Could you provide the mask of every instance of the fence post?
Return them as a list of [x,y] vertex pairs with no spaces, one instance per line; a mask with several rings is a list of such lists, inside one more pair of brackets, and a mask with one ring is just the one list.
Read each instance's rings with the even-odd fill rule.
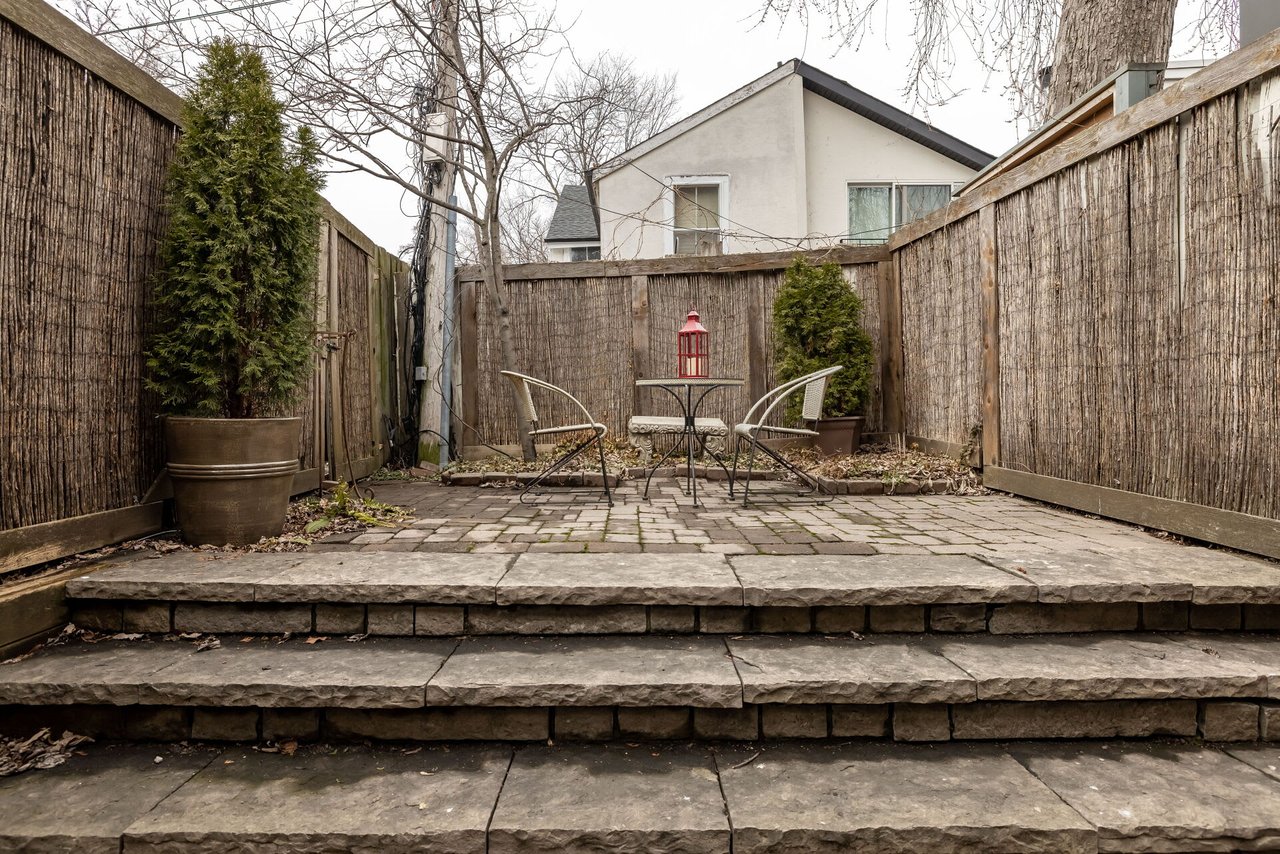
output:
[[[333,345],[334,349],[325,348],[329,353],[329,395],[328,404],[330,431],[329,447],[332,453],[331,466],[331,477],[335,480],[348,480],[351,474],[346,467],[347,452],[344,427],[346,414],[343,409],[344,398],[342,369],[346,360],[343,353],[349,342],[347,338],[330,338],[326,344]],[[327,279],[329,332],[338,334],[343,324],[337,256],[338,232],[331,222],[328,229],[328,274]]]
[[888,260],[877,263],[877,286],[880,305],[881,343],[879,363],[881,385],[882,429],[885,433],[901,434],[905,431],[902,375],[903,367],[901,293],[900,279],[897,255],[893,252]]
[[332,466],[326,471],[327,456],[326,415],[331,386],[329,375],[330,353],[328,349],[329,340],[322,336],[330,331],[329,277],[330,261],[330,236],[328,222],[322,221],[320,230],[317,277],[314,288],[315,302],[315,329],[321,336],[318,345],[318,356],[314,364],[314,388],[312,409],[313,427],[313,461],[319,472],[319,481],[334,478]]
[[[631,279],[632,364],[633,394],[631,415],[642,412],[647,401],[642,398],[650,392],[634,385],[634,380],[645,378],[649,362],[650,348],[649,323],[649,295],[647,275],[633,275]],[[621,431],[623,424],[617,428]]]
[[980,250],[980,277],[982,297],[982,345],[983,361],[982,384],[982,465],[999,465],[1000,457],[1000,326],[997,237],[996,233],[996,210],[994,204],[988,204],[979,210]]
[[745,376],[749,398],[753,402],[764,396],[769,391],[767,369],[768,355],[766,351],[767,329],[772,318],[766,316],[764,285],[764,276],[757,274],[747,274],[745,280],[747,287],[748,308],[747,329],[747,362]]
[[477,284],[473,279],[461,282],[460,310],[458,320],[459,328],[461,403],[461,414],[462,428],[459,432],[459,453],[464,456],[467,445],[478,445],[480,440],[474,426],[479,422],[478,410],[479,350]]
[[374,454],[376,466],[380,467],[387,459],[387,442],[382,439],[383,426],[381,416],[388,411],[388,384],[384,382],[385,334],[386,326],[381,299],[377,252],[376,248],[374,253],[366,256],[366,304],[369,317],[369,357],[368,374],[372,391],[370,404],[370,434],[373,444],[373,448],[360,450],[361,457],[367,452]]

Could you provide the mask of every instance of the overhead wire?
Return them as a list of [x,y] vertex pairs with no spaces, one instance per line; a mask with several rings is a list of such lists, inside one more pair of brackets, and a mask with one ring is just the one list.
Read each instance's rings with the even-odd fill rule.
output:
[[293,0],[260,0],[239,7],[227,8],[189,15],[184,17],[160,20],[99,32],[94,35],[101,36],[114,35],[168,25],[203,19],[270,6],[282,4]]

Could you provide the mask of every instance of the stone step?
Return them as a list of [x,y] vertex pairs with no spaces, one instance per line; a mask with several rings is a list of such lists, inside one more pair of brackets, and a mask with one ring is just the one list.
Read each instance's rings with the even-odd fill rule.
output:
[[67,583],[74,623],[98,631],[359,634],[410,636],[678,633],[787,633],[912,632],[1014,634],[1099,631],[1184,630],[1270,631],[1280,629],[1280,565],[1207,550],[1171,546],[1121,557],[1083,552],[983,560],[961,555],[787,556],[528,554],[518,556],[414,553],[225,555],[186,553],[115,563]]
[[414,749],[303,747],[289,755],[236,748],[95,745],[58,768],[0,779],[0,850],[141,852],[306,851],[450,852],[457,854],[510,854],[680,851],[689,854],[763,854],[767,852],[997,852],[1262,851],[1280,847],[1280,746],[1218,747],[1191,744],[1070,742],[1057,744],[962,745],[776,744],[708,748],[654,744],[573,746],[457,746]]
[[1066,636],[928,638],[909,635],[857,638],[718,636],[513,637],[344,641],[224,637],[219,648],[197,651],[193,641],[112,640],[57,646],[0,667],[0,728],[13,733],[33,724],[62,726],[100,736],[248,740],[283,736],[430,740],[500,738],[514,740],[627,738],[892,737],[898,740],[1196,735],[1217,740],[1280,739],[1280,638],[1271,635],[1134,633]]

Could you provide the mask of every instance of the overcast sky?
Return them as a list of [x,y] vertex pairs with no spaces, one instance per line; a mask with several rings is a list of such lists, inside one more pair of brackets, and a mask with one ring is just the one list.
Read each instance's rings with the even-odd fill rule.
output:
[[[676,72],[681,102],[677,117],[692,114],[790,58],[799,58],[891,104],[910,110],[902,94],[912,50],[910,6],[905,0],[885,0],[876,32],[865,38],[859,48],[840,48],[826,37],[825,22],[812,21],[808,30],[796,20],[780,27],[776,20],[755,26],[756,0],[646,0],[640,3],[611,0],[560,0],[557,6],[562,23],[572,24],[567,37],[580,58],[608,50],[633,56],[642,71]],[[948,105],[913,112],[945,131],[996,155],[1010,147],[1026,129],[1015,127],[1001,77],[986,74],[965,44],[961,44],[951,87],[959,92]],[[380,244],[397,251],[409,241],[417,203],[389,184],[358,175],[332,175],[326,193],[336,207]],[[1189,58],[1185,13],[1179,20],[1180,34],[1175,37],[1174,58]],[[1183,0],[1183,8],[1196,5]]]

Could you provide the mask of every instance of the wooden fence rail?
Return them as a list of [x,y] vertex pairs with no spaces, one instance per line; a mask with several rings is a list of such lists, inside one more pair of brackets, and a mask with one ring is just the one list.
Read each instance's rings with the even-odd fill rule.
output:
[[[0,320],[0,573],[159,530],[167,485],[161,474],[160,432],[154,402],[141,385],[149,289],[165,224],[164,183],[179,131],[180,99],[41,0],[0,0]],[[387,458],[385,418],[399,424],[405,402],[397,332],[402,326],[406,267],[326,205],[316,314],[322,342],[308,387],[296,491],[316,488],[323,478],[365,476]]]
[[[709,397],[700,413],[732,423],[775,383],[771,323],[772,304],[786,270],[798,253],[772,253],[729,256],[525,265],[506,267],[506,296],[511,313],[521,371],[565,387],[614,432],[624,434],[631,414],[678,415],[674,401],[658,390],[635,388],[636,379],[675,376],[676,334],[691,306],[696,306],[710,332],[712,375],[744,378],[742,389],[726,389]],[[459,269],[461,376],[461,406],[455,435],[461,436],[464,453],[479,453],[481,444],[514,446],[519,438],[507,382],[500,376],[501,362],[490,306],[477,267]],[[884,324],[896,322],[882,310],[882,291],[889,290],[888,253],[881,248],[845,247],[801,253],[816,263],[837,262],[865,303],[864,325],[874,342],[888,385],[878,375],[868,409],[870,430],[882,430],[882,386],[897,400],[896,369],[884,363],[892,353],[880,349]],[[547,400],[546,423],[563,423],[576,416],[560,403]]]
[[901,281],[906,431],[945,446],[980,445],[988,486],[1270,556],[1280,557],[1280,264],[1280,33],[1274,33],[977,189],[895,236],[889,243]]

